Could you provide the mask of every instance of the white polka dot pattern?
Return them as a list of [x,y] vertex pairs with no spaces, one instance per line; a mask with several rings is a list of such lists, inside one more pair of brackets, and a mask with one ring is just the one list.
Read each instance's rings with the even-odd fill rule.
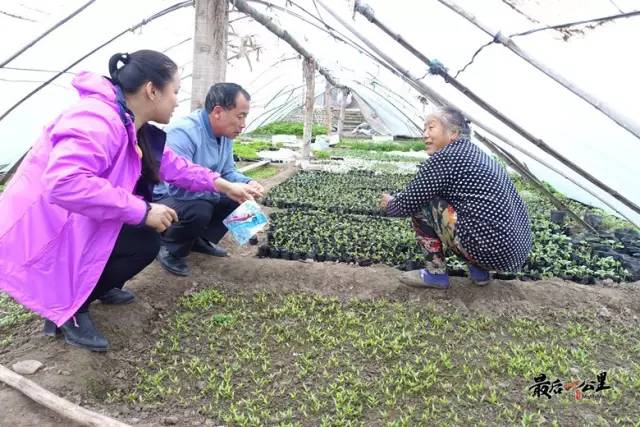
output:
[[504,169],[494,160],[467,139],[460,139],[448,145],[425,161],[421,166],[416,176],[408,185],[406,189],[396,195],[387,208],[388,214],[392,216],[410,216],[418,212],[432,199],[436,197],[443,198],[454,207],[458,215],[457,230],[462,246],[481,264],[499,271],[518,271],[527,260],[532,244],[532,238],[529,219],[526,207]]

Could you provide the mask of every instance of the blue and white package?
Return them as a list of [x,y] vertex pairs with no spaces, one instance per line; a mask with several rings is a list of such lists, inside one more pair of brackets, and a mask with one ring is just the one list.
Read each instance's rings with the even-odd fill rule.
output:
[[258,205],[255,201],[245,201],[222,221],[229,230],[240,245],[244,245],[256,234],[263,229],[268,222],[267,216],[263,213]]

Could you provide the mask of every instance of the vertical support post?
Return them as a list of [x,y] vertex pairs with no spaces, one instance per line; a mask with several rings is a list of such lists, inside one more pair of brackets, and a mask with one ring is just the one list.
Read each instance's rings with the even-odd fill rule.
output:
[[203,107],[206,95],[210,86],[216,83],[225,81],[227,60],[229,5],[228,0],[196,0],[194,44],[191,101],[191,111]]
[[313,115],[315,99],[315,61],[306,57],[303,61],[303,73],[306,89],[305,95],[304,116],[303,141],[303,149],[302,153],[305,160],[310,159],[310,148],[312,136],[313,120]]

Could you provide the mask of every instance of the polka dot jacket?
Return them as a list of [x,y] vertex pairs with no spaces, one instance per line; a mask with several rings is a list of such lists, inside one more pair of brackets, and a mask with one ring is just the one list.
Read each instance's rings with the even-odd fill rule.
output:
[[404,190],[396,195],[387,208],[387,214],[391,216],[411,216],[417,213],[433,199],[437,197],[444,199],[453,206],[457,213],[457,233],[463,248],[483,266],[499,271],[518,271],[526,261],[532,246],[532,239],[530,225],[526,207],[509,178],[507,172],[494,160],[467,139],[458,139],[430,157],[421,165],[417,174]]

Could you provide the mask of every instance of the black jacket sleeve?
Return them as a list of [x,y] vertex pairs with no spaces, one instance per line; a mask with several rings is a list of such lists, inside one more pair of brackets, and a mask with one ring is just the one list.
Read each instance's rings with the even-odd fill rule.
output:
[[442,193],[449,185],[451,178],[451,168],[447,166],[447,156],[439,155],[445,153],[437,153],[425,161],[420,168],[417,174],[404,190],[396,195],[389,203],[387,210],[388,216],[410,216],[417,213],[428,203],[434,198]]

